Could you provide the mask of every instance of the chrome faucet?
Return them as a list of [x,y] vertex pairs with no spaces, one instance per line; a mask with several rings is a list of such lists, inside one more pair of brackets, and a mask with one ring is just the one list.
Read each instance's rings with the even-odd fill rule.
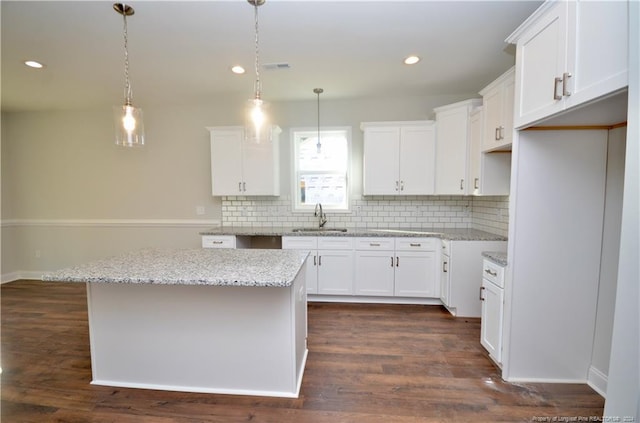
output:
[[326,216],[323,212],[323,211],[321,203],[317,203],[315,207],[314,216],[318,218],[319,228],[322,228],[327,222],[327,220]]

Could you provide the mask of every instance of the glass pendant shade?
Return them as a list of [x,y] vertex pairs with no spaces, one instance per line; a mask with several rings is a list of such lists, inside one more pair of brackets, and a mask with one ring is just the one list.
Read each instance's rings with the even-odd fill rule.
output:
[[115,140],[116,145],[128,147],[143,146],[145,140],[143,116],[142,109],[126,104],[122,106],[114,106]]
[[266,104],[260,99],[250,99],[248,103],[247,111],[245,113],[246,118],[245,129],[245,137],[248,141],[258,143],[270,140],[270,124],[267,117],[266,110]]

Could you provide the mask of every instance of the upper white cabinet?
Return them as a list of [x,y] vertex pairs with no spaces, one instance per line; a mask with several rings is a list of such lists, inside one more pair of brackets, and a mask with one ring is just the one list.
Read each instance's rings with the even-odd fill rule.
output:
[[276,126],[272,127],[270,139],[258,143],[245,139],[244,128],[239,126],[231,127],[214,127],[206,128],[210,131],[211,155],[212,195],[217,196],[244,195],[249,196],[263,195],[268,196],[275,196],[280,194],[279,167],[279,140],[280,128]]
[[449,105],[435,108],[437,129],[436,144],[436,162],[435,195],[462,195],[468,193],[468,169],[470,132],[469,131],[469,119],[471,111],[482,104],[482,99],[473,99]]
[[628,1],[547,1],[506,40],[517,45],[516,52],[515,127],[522,128],[555,114],[626,87],[628,78],[627,63]]
[[515,66],[507,71],[486,87],[482,89],[479,93],[483,98],[484,117],[482,143],[482,151],[491,151],[504,148],[511,145],[513,140],[513,116],[515,73]]
[[360,127],[364,132],[364,158],[363,195],[429,195],[434,193],[435,133],[433,121],[413,121],[411,122],[363,122]]
[[475,195],[509,195],[510,183],[511,161],[511,151],[482,152],[483,138],[483,121],[484,107],[479,107],[471,113],[469,121],[470,140],[469,157],[469,174],[467,186],[467,193]]

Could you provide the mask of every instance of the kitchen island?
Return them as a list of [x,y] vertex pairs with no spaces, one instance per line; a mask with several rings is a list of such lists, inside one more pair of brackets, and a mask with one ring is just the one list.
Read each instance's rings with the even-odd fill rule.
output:
[[307,356],[306,339],[307,324],[305,272],[306,254],[284,250],[195,249],[191,250],[147,249],[132,253],[54,272],[43,276],[43,280],[86,283],[88,308],[93,384],[124,387],[195,392],[290,397],[298,397]]

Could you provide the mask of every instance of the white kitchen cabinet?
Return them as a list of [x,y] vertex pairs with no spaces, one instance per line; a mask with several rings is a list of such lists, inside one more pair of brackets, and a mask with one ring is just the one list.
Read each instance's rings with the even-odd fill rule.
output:
[[483,119],[484,107],[479,107],[471,113],[469,121],[470,140],[469,159],[469,175],[467,187],[467,193],[475,195],[509,195],[510,183],[511,161],[511,152],[502,151],[486,152],[482,152],[483,136]]
[[302,251],[309,251],[310,255],[307,261],[307,290],[309,294],[332,295],[353,295],[354,264],[353,237],[331,237],[327,236],[313,237],[306,237],[290,236],[282,238],[282,249],[294,249]]
[[440,297],[441,301],[453,315],[460,317],[481,317],[481,303],[479,295],[482,280],[481,276],[483,263],[481,252],[486,251],[506,251],[507,241],[459,241],[443,240],[440,273]]
[[411,122],[362,122],[361,127],[364,133],[363,186],[363,195],[429,195],[434,193],[435,136],[435,129],[432,121],[413,121]]
[[627,46],[628,42],[628,1],[597,2],[579,0],[575,1],[547,1],[506,40],[516,45],[515,127],[522,128],[563,111],[625,88],[628,80]]
[[212,191],[213,196],[233,196],[238,195],[255,196],[260,195],[275,196],[280,194],[279,141],[280,128],[276,126],[272,127],[270,139],[258,143],[245,139],[244,127],[210,127],[211,159]]
[[201,237],[202,248],[227,248],[236,249],[236,235],[205,235]]
[[469,117],[473,109],[481,105],[483,100],[473,99],[445,106],[435,108],[437,132],[436,139],[436,161],[435,194],[440,195],[462,195],[467,194],[470,137],[469,124]]
[[317,294],[318,288],[318,271],[317,267],[318,259],[317,245],[318,247],[317,237],[284,236],[286,237],[282,237],[282,249],[291,249],[310,253],[307,259],[306,272],[306,276],[307,294]]
[[507,71],[479,92],[483,99],[483,120],[482,151],[504,150],[505,148],[509,148],[513,141],[513,116],[514,96],[515,74],[515,66]]
[[483,265],[481,296],[481,343],[488,352],[491,358],[499,365],[502,363],[502,337],[504,306],[504,268],[484,258]]
[[437,283],[437,260],[439,244],[437,238],[372,238],[367,237],[356,239],[356,264],[355,291],[356,295],[436,298],[439,297],[439,287]]

